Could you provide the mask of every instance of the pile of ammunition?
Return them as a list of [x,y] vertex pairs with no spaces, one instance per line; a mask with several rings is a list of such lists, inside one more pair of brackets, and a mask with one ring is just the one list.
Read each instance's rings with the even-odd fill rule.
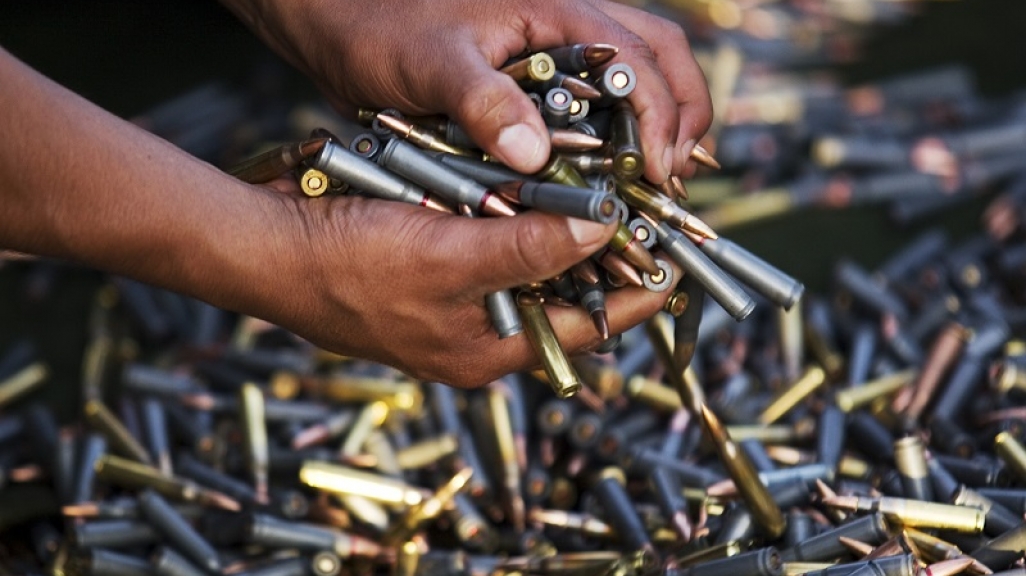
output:
[[[649,252],[657,245],[685,271],[686,279],[674,302],[679,316],[707,293],[740,322],[751,313],[756,303],[734,279],[738,279],[777,305],[789,309],[805,290],[801,284],[748,251],[722,237],[683,207],[688,192],[675,175],[657,187],[644,181],[645,158],[641,149],[638,120],[627,99],[636,84],[636,74],[628,64],[612,62],[619,49],[607,44],[580,44],[535,53],[512,61],[500,70],[518,81],[536,103],[550,131],[553,154],[539,173],[525,176],[490,160],[455,122],[443,117],[406,118],[398,111],[361,110],[359,116],[369,129],[353,136],[346,147],[338,136],[323,128],[314,129],[307,140],[274,148],[230,168],[230,174],[256,185],[295,171],[303,194],[316,198],[330,191],[341,194],[358,192],[376,198],[404,202],[443,212],[471,216],[508,217],[527,207],[608,224],[618,220],[618,231],[605,249],[553,279],[520,288],[515,297],[509,289],[488,295],[485,303],[500,339],[525,332],[546,369],[546,378],[558,396],[568,398],[583,387],[543,310],[545,302],[586,307],[609,351],[619,342],[610,335],[605,306],[605,290],[632,285],[662,292],[672,284],[672,268]],[[693,342],[697,335],[699,306],[693,306],[690,320],[679,322],[678,338]],[[710,167],[718,164],[700,145],[690,155]]]
[[[564,278],[526,288],[514,302],[489,301],[500,337],[515,334],[518,321],[537,341],[546,370],[509,376],[472,392],[409,379],[389,367],[326,353],[274,326],[122,278],[112,278],[94,295],[79,387],[82,406],[66,424],[31,394],[56,383],[31,342],[0,352],[0,574],[135,575],[478,575],[905,576],[1022,574],[1026,551],[1026,343],[1018,338],[1026,328],[1026,180],[1019,179],[987,209],[984,233],[957,243],[941,230],[927,231],[872,271],[842,258],[830,297],[803,294],[800,284],[712,231],[737,221],[735,208],[713,207],[699,221],[680,205],[682,185],[655,190],[637,177],[643,171],[630,109],[602,91],[622,88],[614,78],[584,83],[573,71],[538,99],[556,143],[603,147],[601,152],[559,152],[540,175],[528,179],[469,152],[457,126],[439,118],[407,118],[394,111],[364,112],[369,129],[344,141],[324,129],[237,166],[235,174],[257,182],[294,170],[306,195],[359,192],[469,215],[504,217],[527,207],[595,219],[627,217],[619,246]],[[580,302],[603,328],[595,291],[631,283],[659,287],[659,259],[653,241],[688,272],[666,309],[598,355],[552,360],[559,343],[538,331],[545,303]],[[797,96],[798,112],[756,92],[773,81],[746,70],[708,144],[730,173],[768,184],[788,175],[777,153],[800,154],[785,124],[826,104],[813,87]],[[841,188],[831,173],[832,199],[883,198],[882,190],[914,190],[920,176],[945,179],[967,174],[964,157],[1017,172],[1002,154],[988,155],[996,133],[952,136],[945,146],[921,142],[905,169],[871,162],[881,143],[855,143],[837,132],[815,134],[814,158],[826,167],[857,166],[865,178],[896,174],[900,184]],[[956,75],[920,91],[921,79],[849,93],[850,114],[823,114],[844,126],[927,135],[937,100],[960,90]],[[733,41],[755,11],[775,14],[774,2],[732,12],[730,1],[681,2],[689,12],[702,11]],[[29,295],[45,299],[55,268],[49,262],[24,262]],[[527,79],[536,68],[567,69],[551,54],[511,62],[506,72]],[[780,54],[753,40],[717,51],[720,64],[739,54]],[[862,126],[869,100],[885,103],[875,121]],[[910,2],[862,2],[897,14]],[[705,179],[688,184],[694,201]],[[964,178],[969,191],[988,179]],[[767,110],[788,111],[769,124]],[[199,113],[195,101],[176,113]],[[725,89],[711,77],[714,97]]]

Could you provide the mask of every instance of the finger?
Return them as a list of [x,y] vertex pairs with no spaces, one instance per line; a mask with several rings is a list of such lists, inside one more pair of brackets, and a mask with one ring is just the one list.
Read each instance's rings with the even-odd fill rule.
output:
[[511,77],[496,70],[477,46],[468,41],[458,43],[458,48],[447,51],[448,57],[432,59],[434,65],[428,75],[426,98],[434,99],[434,108],[447,114],[457,122],[481,148],[515,170],[525,173],[533,173],[541,169],[549,157],[549,136],[539,113],[524,91]]
[[[712,120],[712,107],[705,77],[692,52],[685,34],[679,25],[670,21],[630,7],[603,0],[595,0],[597,7],[640,36],[650,48],[661,76],[664,80],[678,112],[676,145],[668,169],[676,175],[682,174],[690,152],[696,142],[705,134]],[[642,128],[644,137],[644,123]]]
[[513,217],[452,220],[439,221],[436,237],[437,254],[451,262],[454,254],[462,255],[465,260],[458,273],[463,276],[462,287],[477,290],[482,294],[551,278],[590,256],[608,242],[615,231],[615,226],[603,224],[536,211],[530,211]]

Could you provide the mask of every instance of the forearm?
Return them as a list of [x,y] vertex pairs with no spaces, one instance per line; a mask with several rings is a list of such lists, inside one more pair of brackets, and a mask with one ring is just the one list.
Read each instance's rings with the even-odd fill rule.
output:
[[252,295],[242,290],[254,271],[239,268],[238,262],[251,266],[236,255],[260,249],[261,230],[286,203],[256,192],[171,145],[111,115],[33,71],[4,51],[0,53],[0,132],[6,136],[0,140],[0,247],[70,260],[189,293],[231,308],[245,306]]

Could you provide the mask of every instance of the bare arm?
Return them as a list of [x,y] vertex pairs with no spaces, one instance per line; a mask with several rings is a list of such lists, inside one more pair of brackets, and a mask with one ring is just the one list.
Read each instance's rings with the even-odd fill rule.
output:
[[[597,251],[611,237],[612,229],[597,224],[534,212],[511,218],[465,219],[399,203],[352,197],[301,199],[241,183],[163,141],[111,115],[36,73],[6,52],[0,55],[0,196],[0,247],[72,260],[185,293],[222,307],[271,320],[330,350],[392,364],[414,376],[466,386],[477,385],[537,363],[524,335],[499,341],[483,306],[484,293],[550,277]],[[623,331],[659,310],[666,296],[638,289],[620,289],[608,301],[612,331]],[[583,309],[552,309],[552,321],[561,340],[570,352],[598,345],[598,336]]]

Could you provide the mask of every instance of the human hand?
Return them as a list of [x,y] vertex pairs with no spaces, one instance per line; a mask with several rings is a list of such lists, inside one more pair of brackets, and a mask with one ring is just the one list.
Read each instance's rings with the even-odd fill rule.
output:
[[[288,215],[276,235],[289,245],[287,263],[264,269],[265,278],[256,284],[274,287],[273,293],[259,297],[251,313],[269,319],[327,349],[393,365],[414,377],[466,387],[483,384],[509,373],[534,367],[539,362],[525,335],[499,340],[484,306],[484,294],[555,276],[603,247],[614,231],[609,226],[533,211],[513,217],[469,219],[434,212],[415,206],[358,197],[304,199],[268,192],[264,199],[280,207],[274,211]],[[611,331],[619,333],[660,311],[670,291],[656,293],[631,287],[608,292],[607,307]],[[601,340],[584,308],[549,307],[547,311],[562,346],[570,353],[596,348]]]
[[310,3],[269,0],[224,0],[244,21],[293,64],[310,75],[338,106],[394,107],[411,114],[445,113],[457,121],[484,149],[512,167],[526,173],[538,171],[550,155],[544,124],[533,104],[511,78],[495,70],[509,58],[533,50],[586,42],[611,43],[621,48],[616,60],[633,66],[639,81],[629,99],[639,116],[647,179],[661,184],[669,173],[683,174],[691,148],[709,126],[712,110],[705,81],[680,26],[642,11],[605,0],[494,0],[490,2],[385,0],[369,3],[326,0]]

